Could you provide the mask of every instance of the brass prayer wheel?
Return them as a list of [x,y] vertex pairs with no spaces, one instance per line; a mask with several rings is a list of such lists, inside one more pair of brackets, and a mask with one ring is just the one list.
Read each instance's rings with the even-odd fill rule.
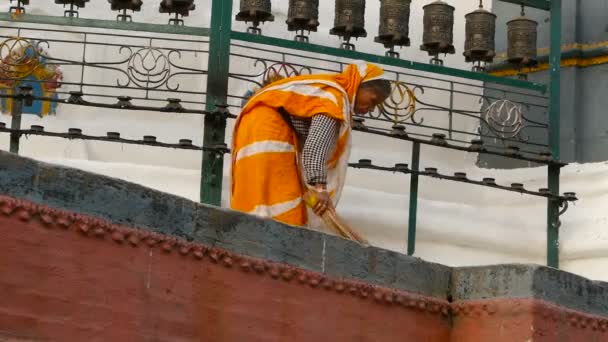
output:
[[68,5],[72,5],[81,8],[85,7],[86,2],[89,2],[89,0],[55,0],[55,4]]
[[512,20],[507,23],[508,31],[508,43],[507,58],[509,62],[520,67],[529,66],[533,66],[537,64],[537,29],[538,23],[535,21],[526,17],[522,9],[521,16]]
[[10,4],[14,3],[12,2],[15,1],[18,3],[14,6],[10,6],[9,9],[9,13],[25,13],[25,8],[22,6],[28,5],[30,4],[30,0],[11,0],[9,2]]
[[64,16],[68,17],[79,17],[78,8],[83,8],[89,0],[55,0],[55,4],[59,4],[65,6],[63,7],[69,6],[69,9],[65,10],[64,12]]
[[115,11],[119,11],[128,10],[135,12],[136,11],[140,11],[143,3],[142,0],[108,0],[108,1],[111,5],[111,10]]
[[190,11],[194,10],[196,7],[193,0],[162,0],[159,9],[159,13],[166,13],[177,14],[183,16],[188,16]]
[[445,54],[455,54],[453,43],[454,8],[454,7],[440,0],[437,0],[423,7],[424,13],[423,21],[424,25],[423,39],[423,43],[420,48],[423,51],[427,51],[430,56],[434,56],[430,63],[439,64],[443,63],[437,56],[442,53]]
[[116,16],[118,21],[123,21],[132,20],[130,15],[126,15],[128,10],[135,12],[137,11],[141,11],[142,4],[143,4],[142,0],[107,0],[111,5],[111,10],[116,11],[121,11],[122,13]]
[[465,44],[464,51],[465,61],[469,63],[474,63],[474,70],[483,70],[482,63],[491,63],[496,55],[495,50],[495,41],[496,15],[484,9],[480,0],[480,8],[470,13],[465,16],[466,21],[465,30]]
[[165,13],[174,14],[176,17],[169,19],[169,24],[182,25],[184,24],[184,22],[180,17],[180,16],[184,17],[189,15],[189,12],[195,9],[196,7],[193,0],[162,0],[159,9],[159,13]]
[[288,18],[286,22],[288,26],[288,31],[311,31],[316,32],[319,25],[319,0],[289,0]]
[[380,0],[381,4],[380,13],[379,35],[375,38],[375,42],[383,44],[387,48],[391,49],[388,54],[395,54],[392,49],[396,46],[410,46],[409,31],[410,8],[411,0]]
[[274,22],[274,17],[271,12],[271,0],[240,0],[240,10],[235,19],[238,21],[250,22],[254,25],[248,31],[252,33],[260,34],[261,30],[257,28],[259,24],[267,21]]
[[330,34],[340,36],[346,43],[342,46],[348,49],[354,49],[353,45],[348,43],[351,38],[367,37],[367,33],[365,29],[365,0],[336,0],[335,9],[335,14],[334,27],[330,30]]

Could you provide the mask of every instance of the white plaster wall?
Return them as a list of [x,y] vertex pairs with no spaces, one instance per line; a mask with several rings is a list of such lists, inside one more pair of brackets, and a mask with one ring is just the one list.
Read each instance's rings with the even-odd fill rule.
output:
[[[478,187],[422,178],[420,186],[417,257],[450,265],[479,265],[511,262],[544,264],[546,202],[535,198]],[[98,142],[67,141],[53,138],[32,137],[22,140],[22,155],[124,179],[195,200],[199,198],[201,154],[197,152],[168,150],[156,148]],[[608,164],[572,165],[564,169],[562,191],[576,191],[581,199],[563,218],[561,246],[563,269],[599,280],[608,280],[608,233],[605,228],[608,224]],[[404,176],[360,170],[351,170],[339,212],[376,245],[403,252],[407,243],[407,231],[409,179]],[[202,144],[203,119],[196,116],[141,112],[129,112],[81,107],[61,106],[56,117],[39,118],[25,115],[23,126],[42,124],[50,131],[64,131],[71,127],[83,128],[86,133],[103,134],[108,131],[119,131],[125,137],[137,138],[148,134],[157,136],[159,141],[174,142],[181,138],[192,138],[195,144]],[[505,171],[478,169],[475,165],[476,155],[423,146],[421,167],[434,166],[445,172],[466,171],[473,179],[491,175],[500,183],[522,182],[533,189],[545,186],[546,169],[542,168]],[[351,159],[372,158],[376,163],[387,165],[410,160],[411,144],[355,132],[355,147]],[[459,68],[468,68],[462,56],[464,23],[463,16],[477,6],[477,0],[450,0],[451,5],[456,5],[455,44],[458,53],[445,58],[446,65]],[[401,50],[402,58],[424,62],[429,58],[417,48],[421,44],[422,5],[432,1],[414,0],[410,25],[412,46]],[[372,41],[377,31],[379,1],[368,0],[366,19],[369,38],[357,41],[358,50],[379,54],[385,49]],[[327,34],[333,22],[333,1],[322,0],[320,32],[311,34],[311,42],[338,47],[338,39]],[[288,0],[273,0],[273,11],[277,21],[263,26],[264,34],[291,39],[294,35],[286,31],[284,23]],[[147,1],[142,12],[134,14],[135,21],[166,23],[167,16],[158,14],[158,1]],[[115,18],[106,1],[95,0],[81,11],[81,16],[108,19]],[[209,1],[196,1],[198,8],[186,22],[190,25],[209,26]],[[29,13],[62,15],[61,7],[50,2],[44,5],[30,6]],[[459,108],[478,108],[478,102],[470,97],[456,97],[456,103]],[[445,105],[448,100],[434,92],[426,92],[424,99]],[[464,130],[473,130],[477,127],[473,121],[457,121],[456,126]],[[233,70],[248,71],[252,65],[234,62]],[[231,83],[235,93],[240,94],[248,88],[243,84]],[[445,122],[445,118],[428,116],[424,119],[437,124]],[[8,150],[8,136],[1,135],[0,148]],[[229,181],[226,175],[224,184],[226,204]],[[235,23],[235,30],[245,30],[245,24]],[[200,87],[204,85],[185,82],[184,87]],[[199,61],[183,61],[189,63],[207,65],[203,58]],[[93,56],[102,59],[106,52],[100,51]],[[0,11],[6,11],[9,5],[4,2],[0,7]],[[10,116],[0,116],[1,121],[10,122]],[[101,73],[88,76],[103,78],[108,76]],[[433,83],[417,77],[420,82]],[[235,13],[239,4],[235,0]],[[229,127],[227,140],[231,136]]]

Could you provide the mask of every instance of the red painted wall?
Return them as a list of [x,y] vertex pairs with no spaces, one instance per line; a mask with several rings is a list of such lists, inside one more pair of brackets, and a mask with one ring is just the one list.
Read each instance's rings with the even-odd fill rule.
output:
[[186,243],[143,231],[117,226],[92,218],[54,210],[27,202],[0,197],[0,341],[329,341],[511,342],[542,341],[608,341],[608,320],[528,299],[452,303],[344,280],[331,279],[285,265],[257,260],[200,245]]
[[440,302],[354,283],[330,281],[317,275],[280,265],[261,262],[194,245],[179,244],[174,241],[162,241],[164,237],[108,225],[84,217],[54,212],[40,218],[33,209],[8,208],[4,205],[0,219],[0,292],[3,298],[0,304],[0,339],[70,341],[402,341],[406,337],[412,341],[447,341],[449,334],[446,303],[442,315]]

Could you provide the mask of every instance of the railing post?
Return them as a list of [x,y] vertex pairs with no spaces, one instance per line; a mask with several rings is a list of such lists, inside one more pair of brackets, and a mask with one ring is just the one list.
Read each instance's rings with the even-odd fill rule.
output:
[[[230,52],[230,40],[232,17],[232,0],[212,0],[212,7],[211,24],[209,40],[208,75],[207,81],[206,110],[211,111],[216,111],[218,105],[226,105],[227,101]],[[203,152],[200,198],[201,202],[217,206],[221,205],[223,169],[224,155],[212,152]],[[226,119],[218,115],[206,115],[204,122],[204,146],[212,147],[225,142]]]
[[21,128],[22,115],[24,102],[24,96],[31,91],[31,87],[27,86],[21,87],[17,90],[17,96],[12,99],[11,118],[11,130],[13,130],[10,135],[10,152],[17,154],[19,153],[20,140],[21,134],[14,131],[20,130]]
[[408,228],[408,250],[407,254],[411,256],[415,253],[416,240],[417,218],[418,190],[419,174],[418,176],[420,156],[420,143],[414,141],[413,145],[412,154],[411,170],[414,171],[411,173],[410,196],[409,205]]
[[[561,159],[560,152],[560,109],[561,87],[561,25],[562,20],[561,16],[562,0],[552,0],[550,12],[550,28],[551,32],[550,47],[550,88],[549,121],[549,144],[554,159],[558,161]],[[559,269],[559,202],[554,200],[548,199],[547,222],[547,265]],[[548,169],[548,187],[551,193],[555,195],[559,195],[560,187],[560,167],[555,165],[550,165]]]
[[448,136],[451,140],[453,137],[453,118],[454,98],[454,82],[450,82],[450,95],[449,114],[448,112],[449,118],[449,129]]

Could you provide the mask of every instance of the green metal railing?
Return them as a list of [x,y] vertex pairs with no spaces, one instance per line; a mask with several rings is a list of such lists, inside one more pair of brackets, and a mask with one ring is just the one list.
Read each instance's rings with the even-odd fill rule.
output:
[[[550,51],[550,83],[549,87],[550,91],[549,108],[549,144],[553,156],[558,162],[561,158],[560,140],[561,136],[561,107],[560,103],[561,95],[561,41],[562,19],[562,0],[551,0],[550,7],[550,28],[551,32]],[[549,200],[547,212],[547,264],[552,267],[559,268],[559,226],[560,204],[553,200]],[[548,169],[548,187],[550,192],[554,194],[559,194],[560,188],[560,167],[556,165],[550,165]]]
[[[412,160],[409,168],[400,164],[394,168],[377,167],[367,163],[357,163],[350,166],[409,174],[411,182],[408,227],[408,255],[415,255],[419,175],[465,182],[528,194],[547,198],[547,265],[559,268],[559,224],[560,207],[575,199],[575,195],[560,196],[559,189],[560,168],[564,166],[560,161],[560,70],[561,0],[500,0],[550,11],[551,17],[550,85],[540,84],[518,79],[497,77],[487,74],[360,52],[234,31],[232,29],[232,1],[212,0],[210,29],[173,25],[161,25],[88,19],[30,15],[15,16],[0,13],[0,20],[16,24],[25,23],[133,31],[208,38],[208,51],[198,50],[208,54],[208,70],[188,70],[199,75],[206,75],[206,91],[190,93],[206,97],[204,101],[193,101],[189,103],[206,106],[204,110],[187,110],[175,104],[157,108],[132,106],[129,101],[111,105],[84,101],[80,98],[88,94],[71,94],[69,99],[55,100],[62,103],[88,105],[127,110],[154,110],[179,113],[189,112],[205,115],[203,142],[202,146],[193,146],[189,143],[167,144],[143,140],[122,140],[112,137],[87,136],[79,134],[43,132],[39,129],[21,130],[19,113],[25,97],[14,96],[12,128],[0,127],[0,132],[9,132],[11,136],[11,151],[18,152],[19,137],[24,134],[43,135],[69,138],[122,142],[154,146],[200,150],[203,154],[201,177],[201,202],[220,206],[221,198],[224,154],[228,152],[225,143],[227,121],[235,116],[228,111],[238,108],[243,96],[229,92],[229,80],[247,81],[248,76],[231,73],[231,57],[256,61],[256,57],[234,52],[239,49],[275,53],[277,57],[266,57],[269,62],[289,65],[286,59],[295,56],[290,50],[306,53],[317,57],[302,57],[329,63],[332,67],[319,67],[311,63],[298,65],[300,70],[319,71],[338,71],[346,64],[335,60],[364,60],[382,65],[398,79],[412,76],[445,83],[444,86],[408,83],[411,88],[432,89],[449,93],[450,108],[434,107],[416,99],[430,110],[442,110],[449,114],[449,127],[441,129],[450,136],[403,134],[385,129],[385,124],[390,121],[380,116],[364,118],[376,123],[378,127],[366,126],[361,121],[353,126],[356,130],[412,142]],[[475,96],[474,92],[459,91],[458,86],[473,87],[477,85],[436,78],[432,75],[483,82],[483,88],[490,89],[490,85],[515,89],[503,92],[531,98],[529,106],[546,107],[544,101],[548,100],[549,122],[529,126],[548,131],[548,143],[522,142],[523,146],[550,149],[549,157],[537,150],[514,150],[512,146],[475,146],[452,135],[467,135],[452,128],[452,117],[458,115],[483,121],[479,113],[455,108],[455,95]],[[490,181],[471,181],[460,175],[452,176],[440,175],[432,170],[420,171],[420,144],[426,144],[463,151],[494,154],[509,158],[523,159],[548,166],[548,188],[538,192],[526,190],[515,184],[511,187],[500,186]],[[405,124],[437,131],[438,127],[426,126],[413,120]],[[416,71],[416,75],[406,74],[403,70]],[[100,98],[104,94],[92,94]],[[503,137],[501,141],[510,142]],[[549,91],[548,99],[544,94]]]

